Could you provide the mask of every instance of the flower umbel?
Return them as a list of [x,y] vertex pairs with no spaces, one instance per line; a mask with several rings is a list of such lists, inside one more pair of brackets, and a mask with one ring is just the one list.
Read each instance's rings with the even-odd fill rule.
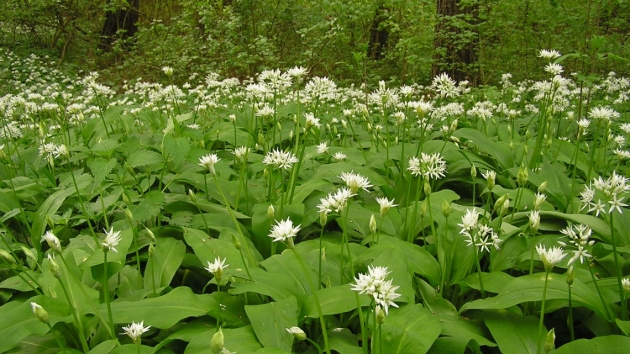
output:
[[385,280],[385,279],[389,273],[387,267],[377,266],[374,267],[370,265],[368,268],[368,274],[359,273],[359,276],[355,280],[356,284],[350,284],[352,290],[357,291],[361,294],[367,294],[373,297],[377,305],[381,305],[387,315],[388,313],[389,306],[399,307],[394,301],[394,300],[402,295],[395,293],[395,291],[400,287],[392,285],[392,280]]
[[109,231],[105,230],[106,234],[105,240],[102,244],[104,250],[111,250],[117,253],[118,252],[115,247],[118,245],[121,240],[120,231],[115,231],[115,233],[112,226]]
[[122,334],[124,334],[128,335],[134,342],[138,342],[140,339],[143,333],[145,333],[149,330],[151,326],[146,326],[146,328],[143,324],[143,320],[139,323],[131,322],[133,323],[129,325],[121,328],[126,332]]
[[49,230],[42,236],[41,241],[41,242],[46,241],[49,247],[52,249],[57,252],[61,252],[61,247],[59,239],[55,236],[53,232]]
[[544,265],[546,272],[550,272],[556,264],[560,262],[566,255],[561,247],[554,246],[546,249],[544,245],[540,244],[536,246],[536,250],[540,258]]
[[217,162],[221,160],[216,154],[209,154],[204,156],[199,159],[199,165],[206,168],[212,175],[216,174],[216,172],[214,166]]
[[278,241],[282,242],[286,242],[293,243],[292,238],[296,236],[300,229],[300,225],[294,227],[292,222],[289,217],[285,220],[277,221],[277,224],[273,226],[271,231],[269,237],[273,238],[273,243]]

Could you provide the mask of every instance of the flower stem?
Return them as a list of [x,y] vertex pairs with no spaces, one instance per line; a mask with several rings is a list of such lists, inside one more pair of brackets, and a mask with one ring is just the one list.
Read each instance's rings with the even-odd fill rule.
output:
[[326,353],[331,354],[328,336],[327,332],[326,323],[321,309],[321,305],[317,293],[317,289],[314,285],[307,267],[303,260],[301,255],[293,247],[292,249],[300,265],[303,269],[305,273],[311,289],[318,313],[323,336],[325,345],[324,349]]
[[[48,326],[51,332],[52,332],[59,347],[64,354],[67,353],[66,350],[66,349],[62,342],[58,333],[54,331],[52,325],[51,327],[50,323],[47,323]],[[82,348],[84,349],[84,353],[87,353],[86,348]]]
[[112,333],[115,333],[114,325],[109,294],[108,279],[109,281],[108,272],[108,261],[107,263],[108,250],[104,248],[104,267],[103,284],[104,300],[106,304],[107,308],[109,323],[110,328]]
[[545,311],[546,297],[548,281],[549,271],[546,271],[545,275],[545,279],[543,291],[541,310],[539,324],[538,332],[537,349],[537,354],[540,354],[546,337],[545,333],[543,331],[543,324]]
[[617,250],[616,242],[615,237],[615,231],[613,225],[613,217],[614,213],[612,211],[610,214],[610,221],[611,241],[613,249],[613,253],[618,287],[621,305],[621,319],[627,322],[628,318],[627,301],[626,303],[625,294],[622,283],[622,270],[619,265],[619,256]]

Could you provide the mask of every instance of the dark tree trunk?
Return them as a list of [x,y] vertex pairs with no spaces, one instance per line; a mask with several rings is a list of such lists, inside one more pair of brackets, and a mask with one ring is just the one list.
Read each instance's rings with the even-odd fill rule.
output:
[[[137,30],[137,24],[139,16],[139,11],[140,0],[129,0],[129,7],[106,12],[106,18],[101,31],[101,40],[99,46],[100,50],[109,51],[116,40],[120,38],[125,39],[133,37]],[[124,31],[120,35],[119,33],[120,29]]]
[[[463,6],[461,0],[437,0],[437,11],[438,19],[435,30],[434,49],[434,60],[432,68],[434,76],[444,72],[457,81],[468,80],[475,84],[478,78],[476,70],[471,66],[477,62],[477,32],[471,39],[470,32],[471,30],[476,32],[475,26],[478,22],[478,5],[473,5]],[[455,25],[457,20],[459,26]]]
[[386,13],[381,5],[380,5],[375,14],[370,31],[370,39],[368,45],[368,57],[374,60],[379,60],[384,58],[388,40],[389,34],[388,30],[385,28],[381,28],[381,23],[387,20]]

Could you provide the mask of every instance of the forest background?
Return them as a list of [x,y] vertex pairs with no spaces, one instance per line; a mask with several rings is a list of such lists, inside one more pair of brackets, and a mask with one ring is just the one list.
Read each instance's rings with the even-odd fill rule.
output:
[[568,73],[577,73],[585,81],[589,75],[616,71],[620,76],[629,74],[630,2],[620,0],[331,0],[29,0],[0,2],[0,45],[14,50],[47,54],[58,63],[68,63],[83,71],[100,70],[108,83],[114,85],[125,79],[140,78],[152,80],[162,74],[160,68],[166,65],[174,67],[174,82],[184,83],[193,75],[206,75],[214,71],[223,77],[252,77],[261,70],[305,66],[312,75],[327,76],[341,83],[367,83],[374,86],[381,79],[393,84],[426,83],[444,71],[457,80],[467,80],[476,86],[497,83],[503,73],[511,73],[516,80],[543,78],[541,59],[536,57],[540,49],[554,49],[569,55],[563,63]]

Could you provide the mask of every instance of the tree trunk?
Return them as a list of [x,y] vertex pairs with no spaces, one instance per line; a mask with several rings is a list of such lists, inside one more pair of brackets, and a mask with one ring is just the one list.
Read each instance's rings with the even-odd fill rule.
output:
[[389,34],[388,30],[385,28],[381,28],[381,23],[387,19],[383,6],[381,4],[376,11],[375,15],[370,31],[370,39],[368,45],[368,55],[371,59],[375,60],[379,60],[384,58],[388,40]]
[[437,11],[438,19],[435,30],[434,49],[434,59],[432,69],[434,76],[444,72],[457,81],[468,80],[475,84],[478,80],[478,73],[474,66],[477,61],[478,34],[476,28],[478,21],[478,5],[474,2],[468,5],[463,5],[461,0],[437,0]]
[[[129,7],[116,9],[115,11],[106,11],[106,18],[101,31],[101,42],[100,40],[99,48],[104,51],[109,51],[116,40],[121,39],[127,39],[133,37],[137,30],[137,24],[139,16],[139,12],[140,0],[129,0]],[[122,30],[122,34],[118,32]]]

